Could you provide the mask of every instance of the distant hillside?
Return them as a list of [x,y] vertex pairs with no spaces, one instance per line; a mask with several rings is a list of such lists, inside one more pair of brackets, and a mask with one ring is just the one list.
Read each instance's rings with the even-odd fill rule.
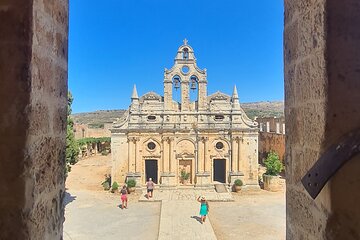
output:
[[254,119],[255,116],[260,117],[279,117],[284,116],[284,101],[266,101],[261,102],[243,103],[240,103],[242,107],[246,113],[249,118]]
[[[259,117],[263,117],[274,116],[279,117],[284,115],[284,101],[274,101],[272,102],[259,102],[245,103],[241,103],[241,105],[244,110],[249,118],[254,119],[255,116]],[[122,117],[125,111],[126,110],[97,110],[99,111],[92,112],[72,114],[72,119],[73,117],[74,122],[84,124],[96,124],[111,123]]]
[[125,111],[126,110],[100,110],[93,112],[89,112],[72,114],[71,116],[75,123],[86,124],[96,124],[111,123],[122,117]]

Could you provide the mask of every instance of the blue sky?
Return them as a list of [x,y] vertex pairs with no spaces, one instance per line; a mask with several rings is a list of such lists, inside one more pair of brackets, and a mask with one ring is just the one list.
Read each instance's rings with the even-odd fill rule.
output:
[[149,91],[154,91],[163,96],[163,68],[171,68],[178,48],[186,37],[194,50],[199,68],[207,68],[208,78],[208,95],[218,90],[228,94],[232,93],[233,87],[236,83],[241,102],[284,100],[283,77],[283,53],[282,49],[283,29],[283,0],[264,0],[260,1],[246,0],[224,0],[220,1],[198,0],[105,0],[101,1],[89,0],[85,1],[73,0],[70,4],[69,53],[69,88],[74,97],[73,113],[111,109],[123,109],[129,106],[133,84],[137,84],[138,94],[142,95]]

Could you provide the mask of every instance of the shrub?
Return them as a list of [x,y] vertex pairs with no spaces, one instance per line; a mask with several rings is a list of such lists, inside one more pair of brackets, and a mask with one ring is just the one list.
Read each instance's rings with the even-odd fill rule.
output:
[[180,174],[180,178],[183,180],[188,180],[190,177],[190,173],[188,173],[184,170],[186,169],[182,169]]
[[133,179],[128,179],[126,183],[128,188],[131,188],[136,186],[136,181]]
[[242,180],[240,179],[236,179],[234,182],[235,185],[238,186],[242,186],[243,184]]
[[116,182],[115,181],[112,185],[111,190],[113,192],[117,191],[119,187],[119,184]]
[[107,182],[103,182],[102,185],[105,191],[111,190],[110,189],[110,184]]
[[283,166],[279,158],[278,154],[272,151],[268,154],[266,161],[265,159],[264,163],[266,167],[266,173],[264,174],[269,175],[275,176],[277,175],[282,171],[283,167]]
[[106,156],[110,153],[106,150],[103,150],[101,153],[101,155]]
[[105,177],[105,181],[101,184],[106,191],[110,190],[111,179],[111,175],[109,174],[108,176],[106,173]]

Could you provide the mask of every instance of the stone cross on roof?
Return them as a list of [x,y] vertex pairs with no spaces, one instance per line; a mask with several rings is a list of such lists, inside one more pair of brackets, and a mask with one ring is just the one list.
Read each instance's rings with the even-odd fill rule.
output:
[[185,46],[186,44],[187,46],[188,40],[186,38],[183,40]]

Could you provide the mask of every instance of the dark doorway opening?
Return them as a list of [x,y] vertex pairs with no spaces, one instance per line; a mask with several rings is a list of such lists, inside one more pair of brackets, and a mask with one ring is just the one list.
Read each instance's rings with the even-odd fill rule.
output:
[[226,160],[224,159],[214,159],[213,164],[213,180],[216,181],[223,183],[226,183]]
[[145,182],[148,181],[149,178],[152,178],[153,182],[157,184],[158,182],[158,169],[157,160],[145,160]]

